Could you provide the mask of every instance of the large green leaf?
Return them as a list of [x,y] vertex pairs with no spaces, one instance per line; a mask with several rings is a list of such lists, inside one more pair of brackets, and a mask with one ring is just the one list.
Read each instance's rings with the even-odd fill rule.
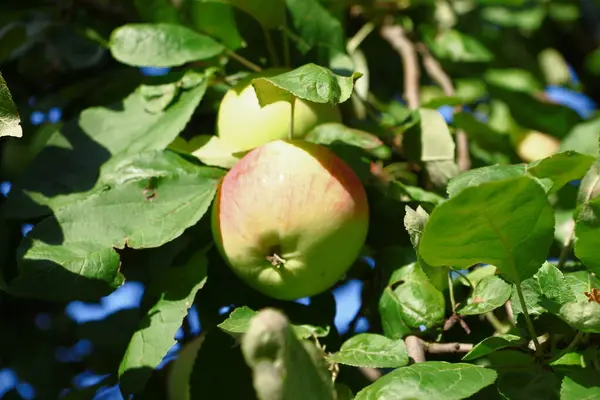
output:
[[341,76],[324,67],[315,64],[309,63],[287,72],[273,76],[256,78],[252,80],[261,108],[276,101],[286,100],[290,101],[295,97],[318,103],[327,103],[332,105],[344,102],[350,98],[353,90],[354,81],[363,75],[355,71],[351,76]]
[[20,117],[17,109],[12,99],[12,97],[5,81],[0,73],[0,137],[5,136],[22,137],[22,129],[20,125]]
[[19,248],[19,274],[9,287],[11,293],[44,299],[59,300],[77,298],[97,298],[99,293],[105,293],[108,287],[113,288],[122,282],[119,260],[114,248],[148,248],[157,247],[176,238],[187,228],[195,224],[206,213],[216,191],[217,182],[225,172],[221,170],[193,165],[174,153],[163,151],[153,151],[133,156],[130,163],[124,165],[119,176],[120,181],[103,191],[83,201],[72,203],[37,224]]
[[110,50],[114,58],[123,63],[134,66],[146,66],[167,67],[178,66],[189,62],[202,60],[214,57],[224,51],[224,46],[208,36],[204,35],[178,24],[158,23],[154,24],[142,23],[130,23],[117,28],[110,36]]
[[503,305],[509,298],[511,294],[511,286],[497,276],[490,276],[478,282],[472,294],[465,305],[460,307],[457,311],[458,314],[463,315],[474,315],[487,313]]
[[405,399],[420,400],[438,399],[443,400],[456,400],[468,398],[484,388],[492,384],[496,379],[497,375],[495,371],[482,367],[464,363],[452,363],[436,361],[429,361],[397,369],[385,375],[356,394],[355,400]]
[[524,176],[529,176],[534,177],[547,193],[555,193],[565,186],[568,182],[582,178],[586,173],[595,160],[592,157],[572,151],[567,151],[527,164],[499,165],[494,165],[477,168],[467,171],[458,176],[449,182],[447,191],[450,196],[454,196],[466,187],[475,186],[484,182],[494,181]]
[[327,356],[328,361],[352,366],[376,368],[396,368],[404,366],[408,364],[408,356],[403,339],[393,340],[381,335],[369,333],[362,333],[354,336],[343,343],[339,351]]
[[[32,218],[42,216],[74,202],[85,200],[91,193],[99,193],[113,183],[102,178],[121,161],[113,156],[125,156],[149,150],[163,149],[167,147],[186,125],[206,92],[207,82],[204,76],[191,72],[184,75],[177,82],[181,92],[177,100],[160,112],[152,112],[147,109],[148,102],[141,87],[122,101],[109,107],[94,107],[86,109],[77,117],[64,124],[48,141],[47,145],[14,184],[7,202],[7,215],[14,218]],[[195,84],[187,88],[191,79]]]
[[[382,320],[383,330],[386,336],[395,339],[401,338],[422,326],[432,328],[439,325],[443,322],[445,311],[445,300],[443,295],[429,280],[418,263],[412,263],[396,270],[389,279],[389,284],[384,290],[379,301],[379,310]],[[395,259],[391,253],[388,260],[378,257],[378,265],[384,268],[387,263],[393,263]]]
[[286,317],[281,312],[271,309],[263,309],[252,319],[249,328],[242,340],[242,350],[246,361],[253,371],[253,383],[258,396],[261,400],[300,399],[304,400],[308,392],[311,399],[320,400],[333,400],[335,391],[332,380],[325,361],[320,351],[312,342],[301,341],[297,338]]
[[158,366],[171,347],[175,344],[175,334],[181,325],[191,306],[197,293],[203,286],[206,281],[207,262],[205,250],[201,249],[194,254],[184,265],[178,265],[164,270],[163,276],[157,277],[157,288],[151,288],[160,293],[160,298],[141,320],[139,329],[133,335],[119,367],[119,375],[121,388],[127,393],[138,393],[142,391],[153,370]]
[[594,157],[572,151],[566,151],[532,163],[527,166],[527,171],[532,175],[542,180],[551,182],[549,193],[555,193],[570,181],[581,179],[586,173],[594,162]]
[[584,332],[595,333],[600,333],[600,303],[587,301],[585,302],[577,302],[573,301],[565,304],[560,308],[559,315],[565,322],[577,329]]
[[477,168],[466,171],[450,181],[447,188],[447,192],[450,197],[454,197],[466,188],[479,185],[486,182],[499,181],[507,179],[521,177],[526,175],[526,166],[523,164],[519,164],[515,165],[494,165]]
[[469,187],[447,201],[437,206],[432,212],[421,237],[419,252],[425,261],[431,266],[452,266],[464,268],[480,263],[493,264],[511,282],[520,282],[532,276],[543,264],[553,239],[554,229],[554,213],[541,186],[529,177],[521,177],[483,183],[477,186]]

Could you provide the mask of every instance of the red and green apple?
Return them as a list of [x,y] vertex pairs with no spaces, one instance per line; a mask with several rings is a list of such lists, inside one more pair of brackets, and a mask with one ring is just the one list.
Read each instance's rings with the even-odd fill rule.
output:
[[260,292],[277,299],[290,300],[318,294],[332,287],[347,271],[360,254],[366,238],[369,221],[369,210],[365,191],[359,179],[352,169],[331,150],[321,145],[301,140],[276,140],[253,149],[232,167],[220,182],[212,211],[212,228],[216,246],[230,268],[247,284]]

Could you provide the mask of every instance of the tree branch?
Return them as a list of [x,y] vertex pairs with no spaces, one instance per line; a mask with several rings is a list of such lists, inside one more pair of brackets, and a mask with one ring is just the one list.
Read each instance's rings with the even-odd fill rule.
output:
[[433,343],[423,342],[424,350],[428,353],[432,354],[453,353],[467,353],[472,350],[474,344],[464,343]]
[[[418,43],[416,46],[417,51],[420,53],[423,59],[423,65],[427,73],[441,88],[446,96],[454,96],[456,92],[451,80],[437,60],[433,56],[427,47],[422,43]],[[467,134],[461,129],[456,130],[457,154],[457,163],[462,172],[470,169],[471,163],[469,152],[469,146]]]
[[405,33],[403,28],[397,25],[392,25],[391,21],[387,19],[379,32],[383,38],[388,41],[394,50],[396,50],[402,59],[404,68],[404,96],[410,109],[415,109],[419,107],[420,101],[419,82],[420,78],[420,74],[416,51],[413,43],[408,38]]
[[404,339],[407,352],[409,357],[413,359],[415,363],[425,362],[427,360],[425,359],[424,342],[418,337],[413,335],[409,335]]

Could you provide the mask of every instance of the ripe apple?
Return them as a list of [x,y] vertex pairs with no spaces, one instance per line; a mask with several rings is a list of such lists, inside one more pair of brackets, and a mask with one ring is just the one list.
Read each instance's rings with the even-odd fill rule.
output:
[[[288,139],[291,125],[291,103],[283,100],[274,102],[263,107],[260,106],[255,90],[251,83],[252,79],[272,76],[287,72],[287,70],[277,68],[250,75],[240,81],[233,87],[227,91],[220,104],[217,117],[217,135],[224,141],[240,151],[246,151],[268,142],[280,139]],[[341,115],[338,107],[327,104],[312,102],[300,99],[295,99],[294,106],[294,138],[302,138],[317,125],[327,122],[341,122]]]
[[199,351],[204,340],[205,336],[202,335],[195,338],[181,348],[177,357],[173,362],[170,367],[168,375],[167,384],[168,399],[173,400],[188,400],[190,397],[190,387],[189,382],[196,358]]
[[350,167],[329,149],[320,145],[296,139],[273,141],[251,150],[235,164],[221,180],[212,210],[212,230],[217,248],[234,273],[253,288],[273,298],[288,300],[315,295],[328,289],[338,281],[357,258],[366,239],[369,221],[369,210],[365,191],[359,179]]

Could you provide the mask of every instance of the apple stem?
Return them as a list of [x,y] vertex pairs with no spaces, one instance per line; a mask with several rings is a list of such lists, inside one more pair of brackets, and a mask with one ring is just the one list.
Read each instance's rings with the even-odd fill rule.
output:
[[273,266],[278,267],[285,264],[286,262],[286,260],[281,257],[276,253],[274,253],[271,255],[266,257],[266,258]]

